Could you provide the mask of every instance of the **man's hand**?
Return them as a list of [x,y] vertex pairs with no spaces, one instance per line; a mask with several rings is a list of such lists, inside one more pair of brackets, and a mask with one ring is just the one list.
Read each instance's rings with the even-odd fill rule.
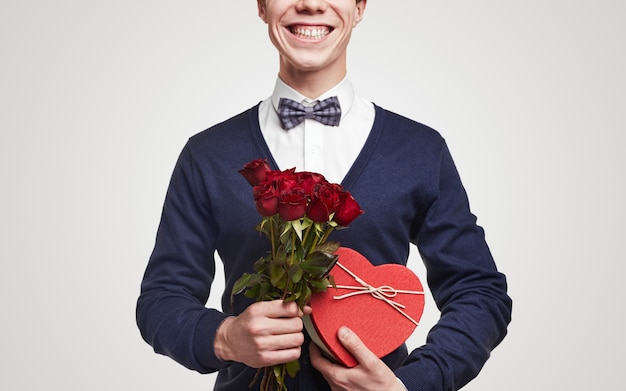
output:
[[333,391],[378,391],[382,390],[389,391],[405,391],[405,389],[397,379],[395,375],[383,361],[378,358],[367,348],[356,334],[346,327],[341,327],[338,332],[339,339],[343,346],[351,353],[358,363],[354,368],[348,368],[334,363],[323,357],[320,351],[314,343],[311,343],[310,350],[310,356],[312,365],[324,376]]
[[[238,316],[227,318],[218,329],[214,344],[216,355],[223,360],[240,362],[254,368],[259,368],[292,361],[300,357],[302,345],[304,341],[302,317],[303,313],[294,302],[285,303],[281,300],[254,303]],[[305,311],[310,314],[310,308],[305,306]]]

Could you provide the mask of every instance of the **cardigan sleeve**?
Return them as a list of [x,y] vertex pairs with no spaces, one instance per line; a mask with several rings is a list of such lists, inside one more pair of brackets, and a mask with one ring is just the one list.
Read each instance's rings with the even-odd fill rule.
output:
[[167,193],[157,234],[156,243],[144,275],[136,309],[136,320],[142,336],[153,348],[155,352],[166,355],[190,369],[203,373],[211,372],[224,368],[227,364],[216,357],[213,347],[214,338],[218,327],[228,315],[217,310],[205,308],[215,272],[214,252],[217,229],[210,212],[208,196],[187,144],[181,154],[175,167]]
[[438,174],[435,178],[434,187],[435,196],[428,206],[414,240],[426,266],[428,283],[436,303],[441,312],[441,318],[428,334],[426,344],[411,353],[402,367],[396,369],[396,373],[410,391],[457,390],[476,376],[488,358],[492,349],[498,345],[506,334],[506,329],[511,317],[512,302],[507,293],[507,283],[504,275],[498,272],[486,242],[482,228],[477,225],[476,218],[470,211],[468,200],[450,153],[444,143],[440,156]]

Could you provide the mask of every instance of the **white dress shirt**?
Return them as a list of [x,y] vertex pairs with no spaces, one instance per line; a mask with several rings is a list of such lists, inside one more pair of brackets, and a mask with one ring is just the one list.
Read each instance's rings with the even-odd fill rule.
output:
[[[330,183],[340,183],[347,174],[366,141],[375,120],[375,109],[372,103],[356,95],[350,81],[346,77],[337,85],[315,99],[307,98],[277,78],[272,96],[261,102],[259,109],[259,119],[261,131],[272,155],[281,170],[295,167],[297,171],[308,171],[323,174]],[[277,112],[280,98],[288,98],[306,105],[312,105],[331,96],[337,96],[342,112],[339,126],[335,127],[322,124],[313,119],[306,119],[300,124],[289,130],[285,130],[281,127]],[[397,379],[405,390],[406,388],[401,380]]]
[[[259,109],[259,118],[261,131],[272,155],[281,170],[295,167],[297,171],[307,171],[321,173],[331,183],[341,183],[359,154],[373,126],[375,115],[374,104],[356,95],[351,83],[346,77],[337,85],[315,99],[309,99],[277,78],[273,94],[261,103]],[[337,96],[342,110],[340,123],[337,127],[324,125],[313,119],[306,119],[300,124],[289,130],[285,130],[281,127],[277,112],[278,105],[280,98],[288,98],[306,105],[311,105],[332,96]]]

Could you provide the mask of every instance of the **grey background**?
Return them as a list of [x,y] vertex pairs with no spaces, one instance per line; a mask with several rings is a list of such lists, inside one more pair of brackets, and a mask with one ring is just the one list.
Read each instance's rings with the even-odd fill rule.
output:
[[[134,308],[141,277],[151,250],[167,183],[177,155],[188,137],[255,104],[272,92],[278,59],[252,1],[142,0],[77,1],[1,1],[0,31],[0,390],[208,390],[215,377],[198,375],[155,353],[141,339],[134,322]],[[625,203],[624,178],[624,125],[626,104],[625,3],[621,1],[429,1],[371,0],[349,50],[349,74],[361,96],[438,129],[448,142],[500,269],[508,275],[515,316],[508,336],[468,390],[562,390],[619,389],[626,339],[623,335],[626,308],[624,238]],[[430,300],[422,322],[409,343],[416,348],[438,316]],[[424,280],[423,267],[414,252],[410,263]]]

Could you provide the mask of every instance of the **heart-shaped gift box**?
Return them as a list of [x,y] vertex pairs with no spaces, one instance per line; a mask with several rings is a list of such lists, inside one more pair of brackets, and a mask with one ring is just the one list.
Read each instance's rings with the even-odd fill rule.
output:
[[356,333],[364,343],[377,357],[381,358],[398,348],[408,339],[415,329],[422,315],[425,301],[423,287],[418,277],[407,267],[397,264],[372,265],[363,255],[352,249],[342,247],[337,250],[338,261],[331,271],[336,287],[329,287],[327,291],[314,294],[310,303],[313,310],[312,315],[304,317],[304,323],[308,333],[316,344],[328,357],[348,367],[355,367],[357,363],[353,356],[344,348],[336,335],[341,326],[346,326]]

